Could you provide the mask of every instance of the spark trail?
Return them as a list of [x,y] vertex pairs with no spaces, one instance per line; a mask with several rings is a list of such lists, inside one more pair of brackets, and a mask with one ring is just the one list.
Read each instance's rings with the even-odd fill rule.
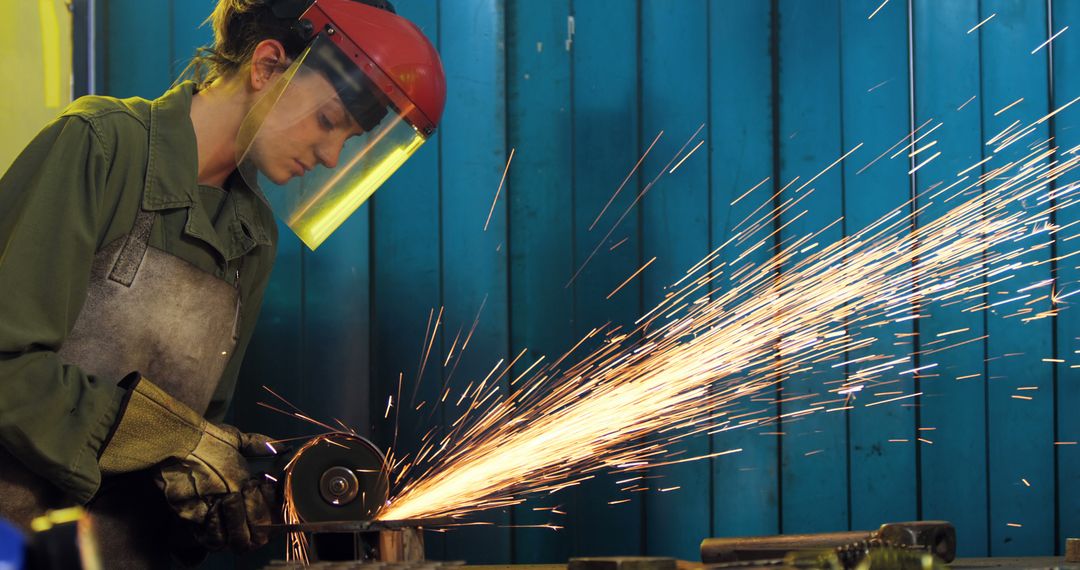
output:
[[[750,252],[768,247],[781,228],[799,217],[787,202],[778,207],[789,209],[787,222],[749,224],[670,287],[666,298],[627,331],[595,329],[559,360],[513,379],[505,397],[495,383],[477,385],[466,410],[446,436],[429,438],[416,454],[393,460],[393,482],[401,486],[378,516],[382,520],[453,516],[517,504],[532,494],[554,492],[593,477],[598,471],[634,471],[739,452],[735,449],[672,461],[669,446],[680,438],[789,420],[824,409],[819,405],[773,417],[735,417],[730,409],[738,400],[774,388],[790,375],[843,359],[848,352],[874,345],[873,331],[878,325],[922,316],[911,311],[935,303],[967,302],[972,310],[987,310],[982,294],[1020,268],[1050,263],[1046,253],[1060,228],[1049,225],[1052,211],[1075,205],[1077,185],[1055,182],[1080,162],[1074,148],[1061,153],[1043,143],[1023,157],[994,168],[971,182],[965,178],[912,204],[904,204],[857,234],[804,254],[824,230],[785,241],[768,261],[756,265],[745,260]],[[929,355],[971,341],[956,330],[948,345],[922,351],[922,366],[912,369],[913,355],[876,354],[858,359],[860,367],[833,389],[843,400],[886,374],[912,374],[927,367]],[[958,200],[959,204],[913,231],[913,220],[932,205]],[[730,261],[719,261],[719,252],[735,242],[752,244]],[[559,366],[572,360],[580,348],[586,355],[564,371]],[[917,398],[918,393],[900,395],[897,399]],[[763,219],[780,218],[776,209]]]

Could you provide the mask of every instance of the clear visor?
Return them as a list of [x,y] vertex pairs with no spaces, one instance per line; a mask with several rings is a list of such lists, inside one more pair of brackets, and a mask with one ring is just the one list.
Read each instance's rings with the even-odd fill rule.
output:
[[324,36],[319,36],[255,105],[242,124],[237,143],[238,168],[248,184],[261,191],[275,213],[313,251],[377,190],[425,141],[426,137],[403,117],[412,111],[411,104],[393,92],[378,88],[373,77],[365,73]]

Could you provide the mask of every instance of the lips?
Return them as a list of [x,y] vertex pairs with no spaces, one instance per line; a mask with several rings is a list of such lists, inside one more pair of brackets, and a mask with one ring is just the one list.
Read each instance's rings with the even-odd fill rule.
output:
[[294,176],[302,176],[307,173],[310,169],[298,160],[294,159],[293,168],[292,168]]

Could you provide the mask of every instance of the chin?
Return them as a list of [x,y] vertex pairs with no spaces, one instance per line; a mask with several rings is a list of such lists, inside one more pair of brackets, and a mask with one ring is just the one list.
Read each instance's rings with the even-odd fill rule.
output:
[[284,185],[290,181],[294,176],[293,174],[285,169],[274,169],[264,174],[270,179],[270,181],[277,185]]

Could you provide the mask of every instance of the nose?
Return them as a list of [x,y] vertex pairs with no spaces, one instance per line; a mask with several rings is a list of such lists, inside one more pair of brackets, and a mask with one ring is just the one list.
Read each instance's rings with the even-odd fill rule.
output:
[[329,139],[316,146],[315,153],[317,159],[325,168],[332,169],[336,167],[339,161],[341,152],[344,144],[344,140]]

